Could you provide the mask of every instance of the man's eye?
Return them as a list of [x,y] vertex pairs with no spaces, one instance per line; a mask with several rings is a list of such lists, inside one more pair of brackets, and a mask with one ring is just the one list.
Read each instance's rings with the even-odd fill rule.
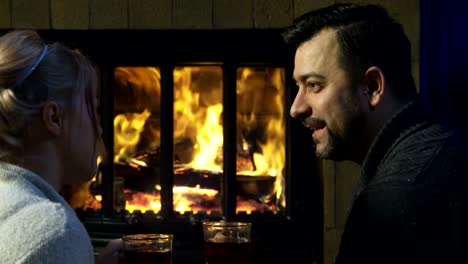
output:
[[312,91],[313,92],[318,92],[320,89],[320,85],[316,82],[307,82],[306,85],[306,87]]

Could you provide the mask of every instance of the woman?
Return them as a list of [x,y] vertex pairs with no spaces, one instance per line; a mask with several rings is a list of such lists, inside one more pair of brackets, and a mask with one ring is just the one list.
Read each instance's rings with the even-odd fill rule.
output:
[[[91,62],[79,52],[58,43],[47,45],[34,30],[16,30],[8,33],[0,38],[0,254],[3,263],[94,263],[93,249],[87,231],[76,216],[73,210],[59,194],[58,190],[64,185],[86,182],[95,175],[97,168],[96,160],[103,148],[100,128],[98,121],[97,74]],[[114,239],[96,261],[108,263],[117,262],[117,252],[121,245],[120,241]]]

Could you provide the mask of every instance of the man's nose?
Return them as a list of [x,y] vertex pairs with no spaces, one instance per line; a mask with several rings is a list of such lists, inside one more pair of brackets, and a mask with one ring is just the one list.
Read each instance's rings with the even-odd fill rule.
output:
[[308,117],[312,114],[312,109],[305,99],[303,95],[302,96],[299,92],[296,96],[290,109],[290,115],[294,118],[302,119]]

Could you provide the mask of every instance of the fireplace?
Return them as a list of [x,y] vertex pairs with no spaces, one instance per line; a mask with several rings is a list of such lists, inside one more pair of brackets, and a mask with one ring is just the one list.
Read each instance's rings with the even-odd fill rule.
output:
[[292,73],[291,54],[282,43],[278,30],[250,30],[131,30],[44,31],[39,33],[48,40],[58,40],[81,50],[98,65],[101,81],[101,122],[108,155],[99,159],[99,172],[91,182],[64,191],[90,234],[97,254],[109,239],[132,233],[164,232],[174,234],[174,263],[203,263],[201,221],[225,219],[252,222],[253,241],[258,253],[258,263],[320,262],[322,251],[322,226],[323,212],[319,180],[310,137],[300,124],[289,119],[288,110],[294,94],[290,81]]

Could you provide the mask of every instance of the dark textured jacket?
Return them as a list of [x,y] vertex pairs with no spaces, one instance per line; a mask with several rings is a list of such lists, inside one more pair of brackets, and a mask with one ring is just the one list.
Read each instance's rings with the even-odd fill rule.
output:
[[337,258],[335,264],[353,263],[468,263],[468,139],[465,134],[451,126],[435,122],[422,108],[420,102],[416,101],[407,105],[385,124],[374,141],[364,161],[360,180],[346,224]]

